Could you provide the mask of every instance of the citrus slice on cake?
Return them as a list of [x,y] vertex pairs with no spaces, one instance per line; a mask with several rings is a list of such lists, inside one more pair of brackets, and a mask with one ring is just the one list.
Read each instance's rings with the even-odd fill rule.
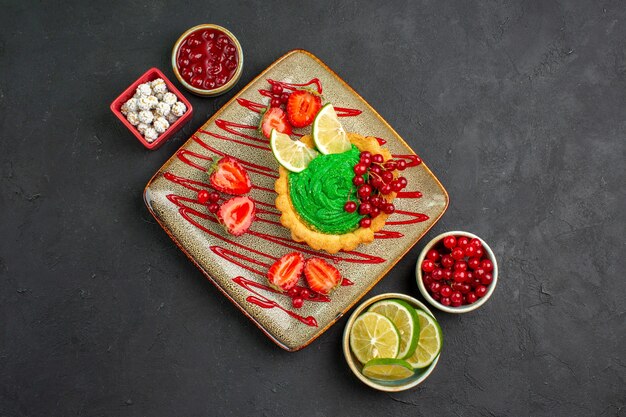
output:
[[340,122],[332,104],[328,103],[321,108],[314,120],[312,127],[312,134],[314,142],[318,150],[323,154],[333,154],[345,152],[351,149],[351,144],[343,127]]
[[315,150],[311,149],[299,140],[292,140],[289,135],[277,131],[273,129],[270,135],[270,145],[274,156],[281,165],[291,172],[302,172],[308,165],[318,154]]

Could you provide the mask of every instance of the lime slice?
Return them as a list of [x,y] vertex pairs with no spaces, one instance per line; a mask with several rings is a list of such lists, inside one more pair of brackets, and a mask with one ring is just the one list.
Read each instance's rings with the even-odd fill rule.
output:
[[352,327],[350,335],[350,346],[352,351],[359,361],[363,364],[374,358],[395,358],[398,352],[400,343],[400,335],[391,321],[383,315],[372,312],[366,312],[357,318]]
[[442,346],[442,335],[440,326],[433,317],[421,310],[415,310],[419,318],[420,330],[418,345],[413,355],[405,360],[416,369],[425,368],[433,362],[439,354]]
[[394,299],[392,300],[383,300],[376,303],[371,306],[368,311],[376,312],[383,315],[392,321],[399,333],[401,338],[399,351],[396,357],[404,359],[411,356],[415,351],[419,340],[420,330],[418,316],[414,308],[403,300]]
[[294,172],[301,172],[307,167],[311,160],[315,158],[318,154],[316,151],[308,147],[303,143],[297,140],[292,140],[288,135],[273,129],[270,136],[270,145],[274,156],[280,164],[288,170]]
[[414,371],[411,365],[405,361],[400,359],[376,358],[367,362],[362,369],[362,374],[369,378],[374,379],[390,381],[393,381],[405,379],[414,375]]
[[318,150],[323,154],[333,154],[345,152],[351,149],[351,145],[346,133],[340,122],[332,104],[328,103],[321,108],[313,122],[312,129],[312,134],[314,142]]

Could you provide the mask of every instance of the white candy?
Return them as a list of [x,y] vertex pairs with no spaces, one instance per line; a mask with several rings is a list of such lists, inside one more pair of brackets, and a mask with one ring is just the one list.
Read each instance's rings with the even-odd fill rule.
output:
[[151,124],[154,118],[154,116],[152,112],[148,110],[143,110],[138,113],[138,118],[139,122],[147,124]]
[[166,118],[161,116],[156,119],[153,123],[154,128],[158,133],[162,133],[166,131],[169,127],[170,125]]
[[171,109],[171,113],[179,117],[183,115],[186,111],[186,107],[184,103],[180,101],[177,101],[176,103],[172,105]]
[[151,106],[151,103],[149,99],[148,101],[148,97],[143,97],[142,95],[137,101],[137,106],[139,110],[150,110]]
[[159,102],[158,98],[152,95],[146,98],[146,100],[150,106],[150,109],[154,109],[159,103]]
[[137,126],[140,122],[138,115],[136,112],[128,112],[128,113],[126,116],[127,119],[130,124],[134,126]]
[[170,92],[164,94],[163,99],[162,101],[171,106],[173,106],[177,101],[178,100],[175,94],[174,94]]
[[149,142],[153,142],[156,138],[157,140],[158,134],[157,132],[154,128],[150,127],[149,127],[145,130],[144,135],[145,139]]
[[145,132],[150,126],[149,124],[143,123],[139,123],[137,126],[137,130],[143,135]]
[[155,95],[161,93],[159,94],[164,94],[168,92],[167,86],[164,80],[160,78],[158,78],[151,82],[151,86],[152,90]]
[[156,105],[155,109],[155,113],[159,116],[166,116],[170,113],[171,107],[168,103],[161,102]]
[[139,85],[136,90],[136,95],[140,97],[145,96],[150,96],[152,93],[152,88],[151,88],[149,83],[145,83]]
[[170,125],[176,122],[177,119],[178,121],[178,117],[172,113],[171,112],[165,116],[166,120],[170,123]]

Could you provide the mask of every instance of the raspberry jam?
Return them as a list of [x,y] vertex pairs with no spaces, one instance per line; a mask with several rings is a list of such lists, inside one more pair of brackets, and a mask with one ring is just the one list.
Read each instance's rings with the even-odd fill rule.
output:
[[176,54],[176,66],[182,78],[190,85],[198,89],[207,90],[215,90],[225,85],[234,77],[239,65],[239,51],[234,41],[223,31],[213,28],[201,28],[188,34],[181,43]]

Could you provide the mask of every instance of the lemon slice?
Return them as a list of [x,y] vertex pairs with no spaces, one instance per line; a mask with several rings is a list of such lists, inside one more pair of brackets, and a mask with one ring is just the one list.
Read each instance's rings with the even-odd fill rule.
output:
[[414,375],[414,371],[411,365],[405,361],[400,359],[376,358],[367,362],[364,366],[362,370],[363,375],[369,378],[388,381],[395,381],[405,379]]
[[419,318],[420,328],[420,334],[417,348],[412,356],[405,360],[415,369],[425,368],[433,362],[439,354],[442,346],[442,335],[440,326],[433,317],[421,310],[415,310]]
[[350,346],[352,351],[359,361],[364,364],[370,360],[376,358],[396,358],[400,344],[400,335],[391,321],[383,315],[372,312],[366,312],[357,318],[352,327],[350,335]]
[[301,172],[307,167],[311,160],[315,158],[318,154],[315,150],[311,149],[299,140],[292,140],[289,135],[276,131],[278,130],[272,129],[270,137],[270,145],[274,156],[281,165],[291,172]]
[[321,108],[314,120],[312,127],[312,134],[314,142],[318,150],[323,154],[333,154],[345,152],[351,149],[351,145],[346,133],[340,122],[332,104],[328,103]]
[[399,351],[396,357],[403,359],[412,356],[416,350],[420,335],[419,318],[414,308],[403,300],[394,299],[392,300],[383,300],[376,303],[371,306],[368,311],[376,312],[383,315],[392,321],[401,336]]

